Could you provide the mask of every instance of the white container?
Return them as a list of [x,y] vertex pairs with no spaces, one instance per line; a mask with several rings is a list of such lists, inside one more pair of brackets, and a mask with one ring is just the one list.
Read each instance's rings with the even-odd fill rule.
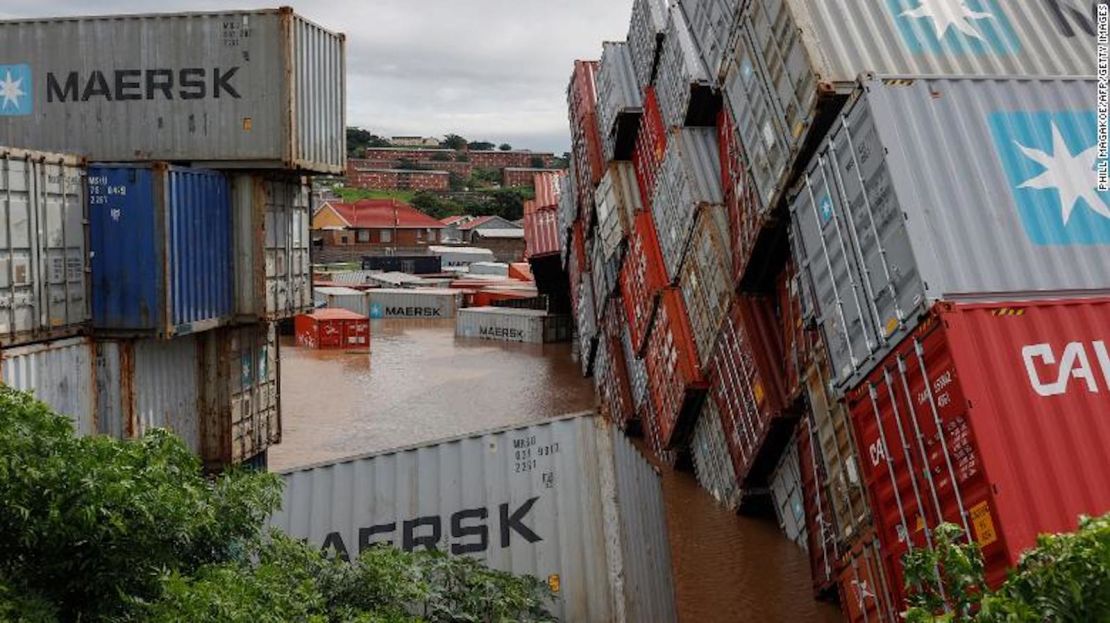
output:
[[[383,287],[401,288],[406,287],[418,287],[426,284],[426,280],[421,277],[401,272],[379,272],[356,271],[344,273],[336,273],[332,279],[337,283],[345,283],[345,279],[352,281],[347,285],[377,284]],[[358,277],[363,277],[363,281],[353,281]]]
[[713,107],[711,103],[711,90],[716,83],[711,78],[691,35],[687,21],[678,6],[674,6],[669,11],[668,24],[660,55],[655,85],[662,117],[666,126],[679,127],[687,125],[713,125]]
[[364,316],[370,316],[370,309],[365,292],[343,287],[316,287],[313,292],[316,303],[331,308],[345,309]]
[[412,319],[437,319],[454,318],[461,303],[462,291],[455,289],[417,288],[411,289],[383,289],[368,290],[364,295],[369,303],[367,315],[373,319],[401,318]]
[[459,310],[456,326],[456,336],[497,341],[540,344],[569,341],[571,337],[571,322],[568,316],[554,315],[542,310],[495,307],[478,307]]
[[477,262],[494,262],[496,258],[494,253],[489,249],[473,247],[461,247],[432,246],[428,247],[429,254],[441,256],[442,268],[446,273],[449,269],[466,268]]
[[72,419],[77,434],[86,435],[96,433],[96,390],[94,376],[94,351],[91,341],[86,338],[78,337],[39,344],[3,349],[0,353],[0,374],[3,384],[18,390],[33,392],[36,398],[51,407],[55,411]]
[[807,535],[805,519],[804,494],[801,478],[797,443],[793,440],[783,454],[777,467],[771,476],[770,489],[772,499],[779,525],[786,537],[803,548],[807,548]]
[[676,620],[666,522],[659,476],[620,431],[602,418],[578,414],[521,427],[500,430],[285,472],[282,508],[271,519],[271,524],[290,535],[350,556],[375,543],[387,542],[408,550],[431,546],[448,553],[473,555],[495,569],[538,577],[557,589],[553,611],[562,622],[670,622]]
[[472,275],[491,275],[501,277],[508,277],[508,271],[509,267],[507,263],[491,262],[477,262],[470,265],[469,273]]
[[724,201],[720,170],[720,160],[716,132],[713,128],[684,128],[670,134],[666,154],[660,169],[651,208],[669,282],[676,282],[699,208],[707,204],[720,204]]
[[701,487],[707,491],[721,504],[732,511],[739,507],[743,492],[735,472],[717,407],[714,399],[707,399],[698,418],[690,444],[690,451],[694,465],[695,474]]
[[83,162],[75,156],[27,151],[0,147],[0,299],[0,345],[10,345],[72,335],[91,319],[90,300],[90,275],[87,269],[87,241],[88,231],[86,175]]
[[635,214],[644,209],[643,203],[633,164],[629,161],[611,162],[595,194],[595,200],[597,216],[597,231],[605,257],[610,258],[620,250],[620,246],[630,232]]

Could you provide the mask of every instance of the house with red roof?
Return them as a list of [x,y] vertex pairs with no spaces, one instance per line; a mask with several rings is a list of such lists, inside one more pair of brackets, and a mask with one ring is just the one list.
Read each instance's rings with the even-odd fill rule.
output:
[[314,241],[323,246],[410,246],[433,245],[440,243],[445,225],[404,202],[396,199],[364,199],[352,203],[336,202],[326,202],[313,214],[312,225]]

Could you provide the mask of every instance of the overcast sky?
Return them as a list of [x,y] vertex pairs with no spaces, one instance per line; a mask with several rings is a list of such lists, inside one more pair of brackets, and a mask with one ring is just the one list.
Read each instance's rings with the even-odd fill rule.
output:
[[348,123],[380,134],[438,136],[453,131],[474,140],[511,143],[515,147],[559,152],[570,150],[564,95],[574,58],[599,58],[602,40],[620,40],[626,36],[632,0],[324,0],[263,3],[231,0],[101,0],[93,4],[72,0],[0,0],[0,17],[38,17],[89,14],[91,5],[97,14],[126,12],[175,11],[270,7],[290,3],[302,14],[326,27],[348,34]]

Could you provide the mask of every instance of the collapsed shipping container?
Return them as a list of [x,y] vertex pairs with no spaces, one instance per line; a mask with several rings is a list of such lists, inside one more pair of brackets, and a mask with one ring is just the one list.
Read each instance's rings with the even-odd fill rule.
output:
[[718,138],[721,162],[721,172],[724,198],[729,220],[729,236],[732,253],[731,268],[734,281],[745,291],[757,291],[765,288],[770,273],[781,267],[779,245],[781,241],[780,226],[783,220],[766,204],[762,202],[753,183],[752,166],[740,140],[738,128],[728,107],[723,107],[718,117]]
[[596,77],[599,61],[576,61],[567,92],[573,161],[575,165],[576,196],[580,212],[588,217],[591,211],[586,208],[593,202],[593,192],[605,172],[605,162],[597,115],[597,92]]
[[868,532],[857,541],[849,552],[841,557],[838,574],[838,587],[842,611],[850,623],[899,623],[904,620],[898,597],[902,592],[901,586],[896,586],[884,559],[880,544],[873,532]]
[[[1096,83],[1087,79],[889,79],[877,77],[865,80],[811,164],[793,202],[795,255],[831,360],[834,381],[841,389],[855,385],[917,325],[918,318],[937,300],[1008,300],[1110,291],[1110,193],[1099,193],[1093,188],[1097,123],[1091,95]],[[971,174],[978,182],[953,184]]]
[[235,247],[235,300],[237,316],[244,320],[280,321],[313,308],[309,229],[312,211],[310,187],[306,178],[275,174],[237,174],[231,174],[233,232]]
[[456,335],[460,337],[483,339],[497,341],[541,344],[570,341],[572,333],[572,325],[569,316],[550,314],[543,310],[496,307],[479,307],[459,310],[456,325]]
[[652,402],[655,406],[661,440],[665,448],[676,450],[686,447],[701,408],[708,382],[698,366],[696,350],[680,291],[675,288],[665,288],[660,295],[660,301],[647,340],[644,357],[647,369]]
[[628,324],[621,319],[621,346],[624,357],[633,404],[634,411],[633,420],[638,418],[647,401],[648,385],[646,366],[642,359],[637,356],[633,344]]
[[799,420],[796,438],[805,522],[806,540],[805,546],[810,559],[810,572],[814,595],[819,598],[835,594],[837,587],[837,568],[840,552],[836,538],[836,530],[829,506],[828,484],[823,470],[814,427],[810,417],[804,416]]
[[134,333],[167,337],[208,330],[230,320],[235,311],[233,292],[235,283],[230,189],[227,178],[219,172],[156,163],[131,165],[97,164],[89,166],[89,208],[91,247],[93,327],[100,331],[125,334]]
[[666,284],[665,267],[656,235],[654,222],[651,214],[646,211],[635,216],[625,261],[619,276],[622,303],[625,309],[633,350],[639,355],[643,351],[656,309],[659,293]]
[[628,160],[631,154],[642,109],[642,91],[637,82],[634,66],[628,44],[623,42],[604,42],[597,78],[598,88],[598,126],[602,139],[603,157],[606,162],[617,160]]
[[535,207],[534,202],[525,202],[524,220],[525,250],[524,259],[529,260],[535,260],[556,255],[559,251],[560,241],[557,207],[547,206]]
[[1104,398],[1110,387],[1110,361],[1105,334],[1110,323],[1110,298],[991,304],[937,304],[931,314],[848,398],[879,540],[897,586],[903,586],[902,556],[909,549],[930,546],[930,532],[942,521],[958,524],[983,550],[987,581],[996,588],[1026,549],[1035,546],[1037,534],[1075,531],[1079,515],[1100,516],[1110,511],[1110,480],[1090,476],[1110,473],[1110,404]]
[[663,120],[654,87],[645,87],[644,98],[644,109],[642,114],[632,157],[632,161],[635,168],[637,182],[644,207],[650,210],[650,203],[655,191],[657,175],[666,154],[668,141],[668,132]]
[[690,443],[690,453],[696,478],[700,486],[711,494],[718,503],[730,510],[737,510],[744,495],[734,469],[718,410],[714,400],[706,400],[701,413],[697,419]]
[[669,282],[676,283],[699,210],[706,206],[722,204],[724,199],[720,182],[720,162],[715,130],[711,128],[682,128],[670,134],[666,155],[658,173],[658,181],[651,202],[651,208]]
[[382,289],[369,290],[365,295],[368,300],[369,316],[373,319],[396,318],[421,319],[433,319],[454,318],[461,305],[462,294],[459,290],[426,288],[412,289]]
[[807,548],[808,539],[805,514],[804,497],[798,452],[798,446],[796,440],[790,443],[782,454],[779,462],[772,473],[769,484],[771,501],[781,530],[787,538],[803,548]]
[[266,10],[14,20],[0,22],[0,57],[8,59],[10,77],[25,86],[0,120],[0,142],[48,150],[72,150],[101,161],[171,160],[221,168],[279,168],[338,174],[345,171],[345,39],[283,8]]
[[0,300],[4,301],[0,314],[0,345],[4,346],[72,335],[90,320],[90,283],[87,268],[88,223],[86,197],[86,177],[83,161],[76,156],[0,148],[0,253],[7,257],[0,263]]
[[593,282],[591,273],[586,272],[582,274],[582,280],[577,289],[578,289],[575,327],[577,332],[580,361],[583,376],[589,376],[592,372],[593,360],[597,342],[597,318],[593,288]]
[[714,90],[716,82],[709,74],[691,35],[686,18],[677,4],[669,9],[667,27],[661,49],[655,87],[663,120],[668,127],[697,126],[713,126],[721,98]]
[[370,306],[368,297],[366,292],[346,287],[325,286],[314,288],[313,295],[317,305],[332,309],[344,309],[366,317],[370,316]]
[[719,329],[732,303],[734,290],[728,266],[729,256],[726,216],[722,205],[709,205],[704,207],[698,215],[689,246],[688,257],[679,272],[679,281],[698,353],[699,364],[704,370],[712,356]]
[[1054,2],[986,2],[912,6],[907,2],[860,2],[856,0],[753,0],[745,4],[724,92],[740,127],[744,147],[754,165],[755,182],[764,205],[776,205],[788,190],[793,167],[804,164],[808,147],[820,141],[828,115],[835,113],[845,93],[852,92],[857,77],[865,73],[934,76],[1095,76],[1096,70],[1093,49],[1095,41],[1094,15]]
[[716,81],[722,72],[731,49],[731,42],[741,7],[745,3],[734,0],[678,0],[677,5],[683,13],[689,26],[691,35],[711,80]]
[[494,569],[538,577],[555,591],[553,611],[560,621],[676,621],[666,521],[659,476],[620,431],[602,418],[577,414],[527,426],[499,430],[286,472],[282,507],[269,521],[290,535],[351,558],[376,543],[389,543],[406,550],[433,548],[450,554],[475,556]]
[[313,349],[334,349],[354,351],[365,351],[370,349],[371,341],[371,330],[369,317],[344,309],[320,309],[310,313],[298,315],[294,320],[294,330],[296,345]]
[[635,0],[632,7],[631,17],[627,39],[629,50],[638,87],[642,89],[649,87],[654,81],[661,46],[667,26],[668,13],[666,0]]
[[97,433],[97,395],[95,377],[96,352],[90,339],[83,337],[73,337],[43,343],[0,349],[0,377],[4,385],[22,391],[32,392],[34,396],[59,414],[68,417],[73,423],[75,432],[83,436]]
[[634,166],[629,162],[611,162],[596,192],[595,201],[597,220],[597,245],[601,247],[603,258],[607,260],[622,251],[622,244],[630,232],[635,215],[644,210],[644,207],[636,180]]

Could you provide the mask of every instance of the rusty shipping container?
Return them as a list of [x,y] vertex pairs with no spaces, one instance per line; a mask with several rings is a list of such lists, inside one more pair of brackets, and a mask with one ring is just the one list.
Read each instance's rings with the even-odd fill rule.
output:
[[29,392],[56,412],[69,418],[73,423],[74,430],[81,435],[95,434],[97,430],[95,368],[96,358],[93,343],[86,337],[72,337],[43,343],[5,348],[0,351],[0,379],[6,387]]
[[602,42],[603,50],[597,75],[598,101],[597,105],[599,130],[602,138],[603,157],[606,162],[617,160],[627,160],[631,153],[642,107],[642,91],[638,84],[628,44],[623,42]]
[[332,349],[366,351],[371,347],[371,330],[369,317],[344,309],[319,309],[307,314],[298,315],[294,320],[294,333],[297,346],[313,349]]
[[663,119],[666,125],[672,128],[686,126],[713,126],[720,102],[719,95],[714,93],[715,81],[709,74],[691,35],[688,22],[679,6],[675,5],[669,9],[667,28],[660,55],[655,87]]
[[667,26],[668,8],[668,0],[635,0],[633,4],[629,29],[627,39],[634,70],[638,85],[642,89],[648,87],[654,82],[659,53]]
[[708,384],[698,365],[696,350],[681,293],[677,288],[669,287],[663,290],[647,341],[644,357],[648,373],[649,387],[656,410],[660,439],[666,449],[681,449],[687,445],[704,398]]
[[810,571],[815,597],[822,597],[835,594],[837,581],[837,568],[840,551],[836,538],[837,531],[830,508],[828,485],[823,468],[812,418],[807,414],[800,418],[796,436],[806,533],[806,547],[810,562]]
[[[1095,165],[1096,115],[1091,97],[1096,82],[1089,79],[866,79],[810,165],[793,203],[795,252],[806,288],[814,294],[815,312],[829,351],[835,381],[840,388],[853,387],[915,327],[919,318],[938,300],[1018,300],[1110,291],[1110,209],[1110,195],[1089,187],[1089,169]],[[971,173],[979,183],[952,184]]]
[[272,526],[350,559],[374,543],[389,543],[406,550],[435,549],[455,555],[472,555],[497,570],[539,577],[555,590],[553,611],[559,621],[672,622],[676,619],[666,521],[659,476],[620,431],[602,418],[591,415],[574,415],[525,426],[497,430],[289,471],[281,474],[285,483],[282,507],[269,519]]
[[620,275],[621,300],[626,313],[633,349],[638,354],[642,353],[655,314],[659,291],[666,285],[665,270],[655,231],[654,222],[650,213],[645,211],[636,216],[625,260]]
[[74,335],[91,319],[89,274],[87,270],[88,246],[88,228],[86,175],[83,161],[76,156],[27,151],[0,147],[0,251],[5,257],[0,264],[0,300],[5,301],[0,310],[0,345],[6,346]]
[[1104,396],[1110,389],[1110,357],[1106,344],[1106,330],[1110,323],[1110,298],[991,304],[937,304],[929,318],[888,357],[848,398],[878,536],[897,586],[903,585],[901,557],[909,549],[927,546],[930,531],[943,521],[956,523],[982,548],[988,583],[997,587],[1039,534],[1075,531],[1079,515],[1098,516],[1110,511],[1110,481],[1089,476],[1110,472],[1109,404]]
[[689,246],[688,257],[679,272],[679,283],[690,319],[690,323],[698,353],[699,364],[704,370],[712,356],[719,328],[732,303],[734,290],[728,267],[730,253],[727,244],[727,225],[724,207],[719,205],[709,205],[703,207],[698,215]]
[[537,208],[533,206],[530,210],[526,209],[524,215],[525,251],[525,259],[537,259],[557,255],[560,250],[560,235],[558,225],[558,210],[554,207],[547,207]]
[[0,21],[0,56],[25,88],[16,96],[15,109],[0,117],[0,143],[80,153],[93,160],[119,162],[165,160],[219,168],[273,168],[339,174],[345,171],[345,44],[343,35],[336,35],[286,9],[16,20]]
[[632,157],[632,161],[635,168],[637,182],[645,209],[650,209],[650,202],[655,190],[658,171],[666,155],[668,140],[668,133],[661,114],[654,87],[646,87],[644,95],[644,107]]

